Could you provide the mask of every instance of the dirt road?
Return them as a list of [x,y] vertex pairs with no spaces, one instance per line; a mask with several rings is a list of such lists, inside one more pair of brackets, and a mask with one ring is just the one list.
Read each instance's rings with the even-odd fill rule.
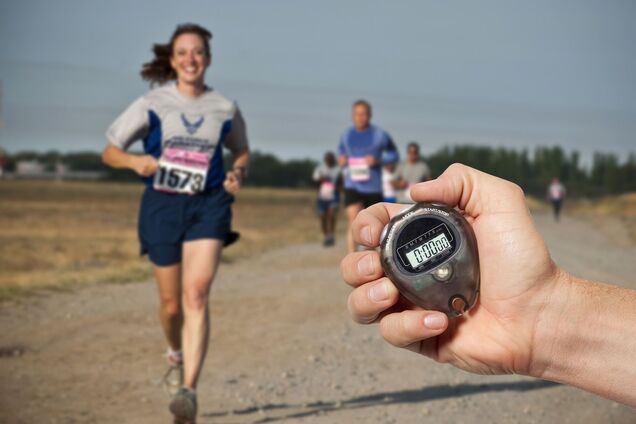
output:
[[[338,266],[343,246],[328,250],[312,245],[299,245],[268,252],[252,259],[224,265],[213,289],[211,305],[213,332],[210,352],[199,389],[200,423],[262,423],[266,422],[313,423],[635,423],[635,410],[568,387],[517,376],[474,376],[391,347],[382,341],[375,328],[358,326],[348,319],[345,306],[348,289],[341,281]],[[164,345],[156,317],[157,298],[152,281],[134,284],[90,286],[67,292],[42,292],[18,302],[0,306],[0,423],[170,423],[166,394],[155,384],[165,370]],[[557,225],[545,214],[535,217],[556,261],[573,274],[636,288],[636,247],[621,230],[620,222],[593,223],[566,218]],[[590,245],[596,246],[602,254],[591,253]]]

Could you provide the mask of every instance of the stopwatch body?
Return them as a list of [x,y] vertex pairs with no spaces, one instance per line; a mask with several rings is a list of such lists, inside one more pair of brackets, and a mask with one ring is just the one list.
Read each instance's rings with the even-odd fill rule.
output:
[[479,259],[476,239],[471,226],[459,212],[444,205],[424,203],[419,203],[394,216],[384,229],[381,240],[381,254],[384,273],[396,286],[405,298],[424,309],[441,311],[450,316],[458,316],[468,311],[475,303],[478,297],[480,278]]

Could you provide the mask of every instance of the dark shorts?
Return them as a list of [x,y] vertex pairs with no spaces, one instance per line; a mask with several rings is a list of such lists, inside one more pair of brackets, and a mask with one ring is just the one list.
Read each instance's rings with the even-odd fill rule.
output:
[[324,214],[326,212],[330,209],[337,209],[339,205],[339,201],[337,199],[333,200],[327,200],[317,199],[317,207],[318,211],[320,214]]
[[346,207],[353,204],[362,204],[364,208],[366,208],[376,203],[379,203],[383,201],[383,197],[382,193],[365,193],[359,192],[355,190],[349,189],[344,189],[344,203]]
[[159,266],[173,265],[181,262],[182,248],[183,242],[200,239],[216,239],[225,240],[231,228],[231,207],[234,197],[222,188],[212,189],[197,195],[172,194],[160,192],[147,187],[141,199],[138,227],[138,231],[142,255],[148,253],[151,262]]

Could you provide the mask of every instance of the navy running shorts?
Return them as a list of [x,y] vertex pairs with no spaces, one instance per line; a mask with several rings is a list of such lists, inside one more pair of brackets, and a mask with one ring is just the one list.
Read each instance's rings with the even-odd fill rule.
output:
[[367,208],[374,204],[379,203],[383,201],[383,197],[382,193],[363,193],[353,189],[344,189],[344,200],[345,208],[353,204],[362,204],[363,208]]
[[222,188],[209,189],[202,193],[194,195],[174,194],[157,191],[151,187],[147,187],[142,196],[138,224],[138,232],[141,248],[141,255],[148,254],[152,263],[159,266],[166,266],[180,263],[182,258],[182,246],[183,242],[201,239],[216,239],[225,240],[230,231],[232,214],[231,207],[234,197]]

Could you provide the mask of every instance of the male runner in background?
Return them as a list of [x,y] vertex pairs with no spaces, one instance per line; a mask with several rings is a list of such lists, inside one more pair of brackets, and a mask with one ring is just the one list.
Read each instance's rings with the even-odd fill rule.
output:
[[419,143],[411,141],[407,147],[407,156],[405,161],[399,164],[396,170],[393,184],[397,191],[397,203],[413,203],[410,194],[410,190],[412,186],[418,183],[431,180],[431,173],[429,167],[420,157]]
[[[370,104],[364,100],[357,100],[352,107],[352,117],[353,125],[342,134],[338,148],[339,164],[344,170],[344,199],[349,226],[361,210],[383,200],[381,168],[383,164],[399,161],[399,154],[392,139],[388,133],[370,123],[372,113]],[[349,231],[347,237],[348,251],[352,252],[357,248]]]

